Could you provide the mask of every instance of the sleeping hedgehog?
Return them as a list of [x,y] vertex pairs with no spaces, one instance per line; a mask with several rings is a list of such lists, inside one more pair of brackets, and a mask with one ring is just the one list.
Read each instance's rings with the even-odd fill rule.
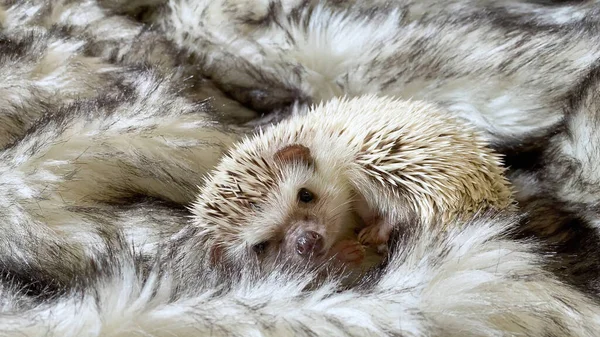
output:
[[283,258],[294,263],[322,263],[326,260],[339,262],[344,265],[358,265],[364,259],[364,247],[384,246],[394,228],[411,225],[443,224],[457,217],[485,209],[503,209],[512,205],[512,192],[503,174],[500,157],[489,149],[483,138],[472,128],[429,103],[368,95],[351,99],[335,99],[303,111],[296,111],[293,116],[242,141],[226,155],[207,179],[193,207],[194,225],[200,227],[203,238],[210,248],[211,261],[242,261],[251,256],[261,263],[278,261]]

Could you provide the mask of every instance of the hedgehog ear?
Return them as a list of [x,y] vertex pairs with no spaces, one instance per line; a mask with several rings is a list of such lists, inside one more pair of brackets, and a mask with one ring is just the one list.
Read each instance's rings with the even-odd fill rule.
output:
[[308,147],[298,144],[293,144],[282,148],[274,154],[274,160],[279,163],[299,162],[304,163],[308,166],[312,166],[314,162],[312,156]]

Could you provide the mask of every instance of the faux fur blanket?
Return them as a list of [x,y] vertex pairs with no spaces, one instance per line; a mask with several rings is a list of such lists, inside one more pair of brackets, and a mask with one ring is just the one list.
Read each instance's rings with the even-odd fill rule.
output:
[[[595,1],[507,0],[346,0],[0,0],[0,336],[600,336],[599,200],[600,120],[598,113],[600,45],[599,28],[600,4]],[[518,200],[519,212],[481,213],[444,231],[417,232],[394,246],[388,263],[365,276],[358,286],[342,287],[335,277],[316,283],[312,271],[281,269],[265,275],[250,268],[226,270],[206,267],[204,251],[191,239],[196,234],[188,210],[205,175],[233,143],[256,128],[286,118],[294,106],[307,106],[341,96],[358,96],[366,93],[424,100],[435,103],[479,128],[502,155]]]

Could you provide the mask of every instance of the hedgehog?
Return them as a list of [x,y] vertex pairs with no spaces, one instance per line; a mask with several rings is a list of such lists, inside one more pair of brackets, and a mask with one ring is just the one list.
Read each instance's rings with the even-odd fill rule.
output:
[[299,108],[287,119],[258,131],[242,140],[225,155],[215,169],[208,175],[192,208],[193,221],[209,250],[212,262],[241,261],[250,257],[262,263],[279,261],[283,258],[294,263],[320,263],[333,260],[346,265],[359,265],[364,258],[366,247],[380,247],[388,242],[394,227],[445,224],[458,217],[485,209],[506,209],[513,203],[511,188],[505,176],[500,155],[494,153],[485,140],[474,128],[433,104],[427,102],[372,95],[350,98],[337,98],[305,109]]

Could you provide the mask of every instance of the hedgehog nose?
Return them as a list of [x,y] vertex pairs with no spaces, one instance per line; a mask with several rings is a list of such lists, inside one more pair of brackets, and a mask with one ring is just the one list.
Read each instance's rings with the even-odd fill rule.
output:
[[316,232],[312,231],[304,231],[298,238],[296,244],[296,249],[298,254],[303,256],[305,255],[309,255],[312,253],[319,253],[323,248],[323,239],[321,235]]

